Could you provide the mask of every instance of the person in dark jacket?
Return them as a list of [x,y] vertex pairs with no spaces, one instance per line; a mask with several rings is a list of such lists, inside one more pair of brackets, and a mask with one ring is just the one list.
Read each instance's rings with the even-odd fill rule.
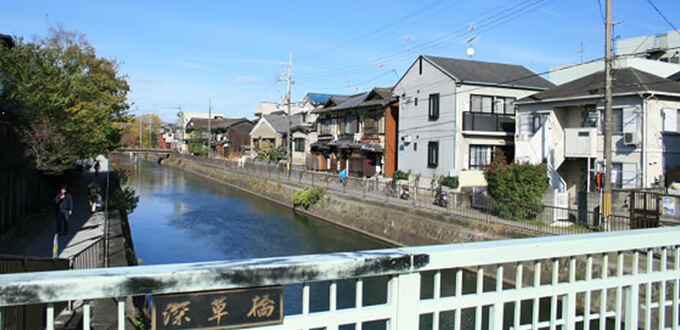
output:
[[57,213],[57,233],[60,235],[66,235],[68,228],[68,221],[72,214],[73,208],[73,200],[72,196],[68,193],[65,185],[62,186],[60,191],[55,198],[56,209]]

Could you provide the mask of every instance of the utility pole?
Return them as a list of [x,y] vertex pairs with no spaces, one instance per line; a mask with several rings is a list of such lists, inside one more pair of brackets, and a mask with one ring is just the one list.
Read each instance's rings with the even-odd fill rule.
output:
[[605,107],[604,140],[604,158],[605,168],[604,193],[602,196],[602,213],[608,228],[610,224],[610,218],[612,207],[611,203],[612,183],[612,118],[613,114],[612,107],[613,100],[612,95],[612,48],[612,0],[606,0],[606,17],[605,28],[606,32],[605,49],[605,80],[604,84],[605,88],[604,92],[605,96],[604,102]]
[[208,144],[208,158],[211,158],[212,156],[212,141],[211,122],[211,116],[212,118],[211,111],[211,94],[209,94],[209,107],[208,126],[208,133],[209,137]]
[[138,119],[140,127],[139,126],[140,149],[143,148],[143,135],[142,120],[142,116],[137,107],[137,112],[139,113],[139,117]]
[[287,167],[290,175],[290,170],[292,167],[292,148],[291,127],[292,123],[291,104],[291,95],[292,73],[292,53],[289,53],[289,61],[286,63],[279,63],[282,65],[287,65],[288,69],[287,73],[288,74],[284,73],[285,78],[280,78],[280,80],[285,80],[287,83],[287,94],[286,98],[288,117],[288,130],[286,139],[287,147],[287,160],[288,162]]

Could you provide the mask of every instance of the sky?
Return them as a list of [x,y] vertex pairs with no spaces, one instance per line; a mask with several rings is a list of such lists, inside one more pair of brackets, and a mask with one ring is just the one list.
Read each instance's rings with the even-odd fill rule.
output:
[[[251,117],[259,101],[280,101],[286,92],[286,84],[278,79],[287,68],[283,63],[292,55],[292,101],[300,101],[307,92],[351,94],[377,87],[392,87],[420,54],[468,59],[467,48],[474,48],[473,60],[523,65],[536,72],[546,72],[553,66],[576,63],[602,57],[604,52],[603,0],[473,0],[267,1],[62,1],[4,0],[0,16],[0,32],[27,39],[45,34],[50,26],[60,25],[85,34],[99,55],[119,61],[121,73],[127,75],[132,91],[128,94],[133,114],[157,113],[167,122],[174,122],[180,104],[183,110],[207,112],[210,98],[213,111],[229,117]],[[646,0],[613,0],[614,35],[623,39],[673,30]],[[680,0],[651,0],[675,26],[680,26]]]

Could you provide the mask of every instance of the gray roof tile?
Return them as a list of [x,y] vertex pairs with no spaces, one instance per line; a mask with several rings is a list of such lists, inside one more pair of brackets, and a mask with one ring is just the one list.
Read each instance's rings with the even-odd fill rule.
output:
[[471,83],[499,85],[516,88],[526,88],[542,90],[548,89],[556,86],[549,81],[523,66],[499,63],[476,61],[441,57],[429,56],[423,55],[424,58],[437,66],[462,83]]

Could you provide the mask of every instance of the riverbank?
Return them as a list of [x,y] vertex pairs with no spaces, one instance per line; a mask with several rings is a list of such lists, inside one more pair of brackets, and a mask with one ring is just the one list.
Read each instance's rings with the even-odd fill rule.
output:
[[[234,172],[199,162],[180,158],[163,159],[163,165],[177,167],[220,182],[262,198],[296,210],[296,211],[389,243],[396,246],[406,246],[457,243],[534,237],[535,233],[529,231],[493,223],[453,216],[444,212],[416,208],[397,202],[372,199],[326,190],[323,199],[308,209],[294,207],[290,197],[298,190],[304,189],[305,185],[264,176]],[[145,156],[148,161],[158,161],[155,156]]]

